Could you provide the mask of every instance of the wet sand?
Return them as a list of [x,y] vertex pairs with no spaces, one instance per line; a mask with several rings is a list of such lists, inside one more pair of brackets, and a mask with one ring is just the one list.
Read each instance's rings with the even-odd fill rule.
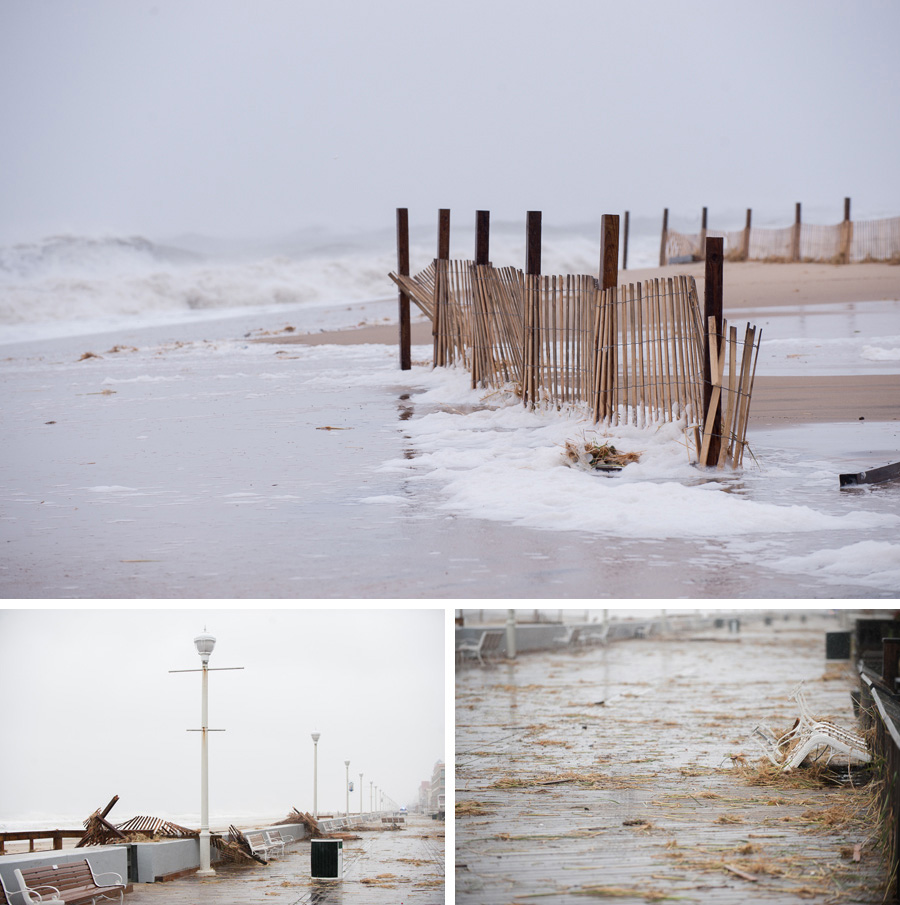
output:
[[[666,637],[614,641],[605,646],[568,646],[486,666],[458,665],[456,683],[456,901],[462,905],[504,905],[547,897],[563,905],[594,897],[623,902],[660,896],[719,905],[742,905],[746,902],[874,902],[883,877],[871,837],[874,827],[866,820],[829,825],[829,817],[858,806],[865,794],[836,786],[789,787],[782,783],[749,784],[736,769],[742,757],[752,766],[763,756],[747,735],[761,721],[776,730],[789,727],[798,713],[789,692],[802,679],[811,710],[851,729],[855,725],[849,692],[855,681],[850,661],[825,661],[825,631],[841,630],[837,620],[810,614],[803,623],[795,612],[788,621],[779,613],[771,626],[744,618],[739,633],[708,625]],[[844,856],[860,843],[859,863]]]

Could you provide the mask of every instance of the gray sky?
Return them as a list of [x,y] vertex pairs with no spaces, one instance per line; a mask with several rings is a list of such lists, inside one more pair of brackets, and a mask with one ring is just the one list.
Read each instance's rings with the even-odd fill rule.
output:
[[370,780],[401,804],[413,802],[420,780],[429,779],[435,762],[444,758],[445,714],[444,609],[266,609],[0,609],[0,688],[4,688],[4,739],[0,752],[0,823],[29,818],[86,817],[116,794],[121,797],[109,818],[118,823],[138,814],[169,819],[200,813],[200,734],[186,731],[201,726],[201,674],[169,674],[168,670],[201,667],[192,639],[206,627],[218,639],[209,667],[245,666],[242,672],[210,672],[209,727],[227,730],[210,734],[210,815],[241,819],[241,815],[281,818],[293,807],[313,811],[313,730],[322,733],[318,745],[318,800],[320,813],[344,807],[345,760],[350,760],[351,810],[359,809],[359,772],[363,772],[364,804],[368,810]]
[[666,205],[675,212],[782,211],[789,224],[796,200],[839,221],[844,195],[852,196],[855,214],[900,213],[900,181],[897,177],[900,5],[893,0],[681,3],[586,0],[456,0],[442,4],[408,0],[306,2],[299,0],[6,0],[0,6],[0,243],[31,239],[61,231],[170,237],[189,231],[228,236],[269,236],[319,224],[346,231],[392,225],[396,206],[409,206],[413,222],[432,223],[437,207],[448,206],[463,218],[484,207],[499,219],[520,221],[528,209],[543,209],[545,223],[598,222],[600,213],[627,210],[656,217]]

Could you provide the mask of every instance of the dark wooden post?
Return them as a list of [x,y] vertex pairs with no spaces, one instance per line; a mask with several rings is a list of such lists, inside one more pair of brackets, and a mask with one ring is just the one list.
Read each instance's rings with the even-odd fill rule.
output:
[[883,680],[891,692],[895,691],[895,683],[897,678],[900,677],[900,638],[884,638],[882,642],[883,646],[883,657],[882,676]]
[[[446,365],[446,352],[441,338],[443,326],[443,306],[445,302],[447,290],[446,283],[446,275],[441,275],[441,269],[436,262],[435,275],[435,301],[433,315],[433,363],[435,367]],[[439,209],[438,226],[437,261],[449,261],[450,221],[450,209]]]
[[797,202],[795,210],[795,222],[793,228],[791,257],[792,261],[796,262],[800,260],[800,242],[801,220],[801,203]]
[[662,226],[661,242],[660,247],[659,266],[662,267],[666,265],[666,251],[667,237],[668,215],[668,208],[664,208]]
[[746,219],[743,237],[742,238],[742,249],[741,256],[742,260],[747,261],[749,258],[750,238],[751,226],[752,210],[748,208],[746,212]]
[[[401,290],[398,295],[399,313],[399,328],[400,366],[401,370],[411,370],[411,345],[410,298]],[[397,246],[397,274],[403,276],[410,275],[408,212],[408,208],[398,208],[396,214]]]
[[601,220],[601,246],[600,279],[602,290],[616,287],[618,282],[619,219],[619,215],[603,214]]
[[[703,321],[704,349],[703,365],[704,371],[704,422],[708,414],[712,391],[712,376],[709,351],[709,317],[715,317],[715,341],[719,344],[723,329],[723,282],[724,240],[720,237],[706,239],[705,258],[704,317]],[[721,437],[721,399],[713,420],[707,463],[716,463],[719,457]]]
[[526,221],[526,288],[531,287],[530,297],[526,300],[529,310],[526,315],[528,319],[528,327],[525,338],[527,344],[525,357],[528,364],[528,371],[525,377],[527,391],[523,395],[523,401],[533,409],[538,395],[537,385],[539,372],[540,340],[540,279],[529,280],[529,277],[539,277],[541,273],[541,221],[542,215],[540,211],[528,211]]
[[539,275],[541,271],[541,223],[542,213],[538,211],[528,211],[526,222],[526,273]]
[[705,260],[705,254],[707,230],[707,207],[702,207],[702,213],[700,235],[700,259]]
[[437,257],[442,260],[449,260],[450,222],[450,209],[439,209]]
[[490,211],[476,211],[475,264],[489,264],[489,251]]
[[623,249],[622,270],[627,271],[628,244],[629,232],[629,211],[626,210],[624,214]]
[[844,203],[844,217],[841,226],[841,238],[840,263],[849,265],[852,240],[852,225],[850,217],[850,198],[845,196]]

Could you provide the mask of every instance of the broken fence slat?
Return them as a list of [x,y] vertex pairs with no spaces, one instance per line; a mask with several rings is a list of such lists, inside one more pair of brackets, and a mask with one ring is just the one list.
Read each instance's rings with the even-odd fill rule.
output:
[[900,478],[900,462],[856,473],[839,474],[839,487],[856,486],[864,484],[874,484]]
[[724,864],[723,867],[727,870],[744,879],[753,882],[757,882],[758,878],[757,877],[740,870],[728,864]]

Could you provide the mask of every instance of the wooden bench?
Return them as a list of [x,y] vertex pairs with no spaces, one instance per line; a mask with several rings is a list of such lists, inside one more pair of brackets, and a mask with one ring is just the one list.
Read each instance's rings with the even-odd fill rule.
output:
[[[15,870],[14,875],[18,883],[22,901],[30,903],[58,899],[69,905],[92,905],[116,898],[122,903],[126,887],[118,873],[108,872],[95,875],[89,860],[84,860]],[[98,883],[98,878],[113,877],[119,882],[106,884]]]

